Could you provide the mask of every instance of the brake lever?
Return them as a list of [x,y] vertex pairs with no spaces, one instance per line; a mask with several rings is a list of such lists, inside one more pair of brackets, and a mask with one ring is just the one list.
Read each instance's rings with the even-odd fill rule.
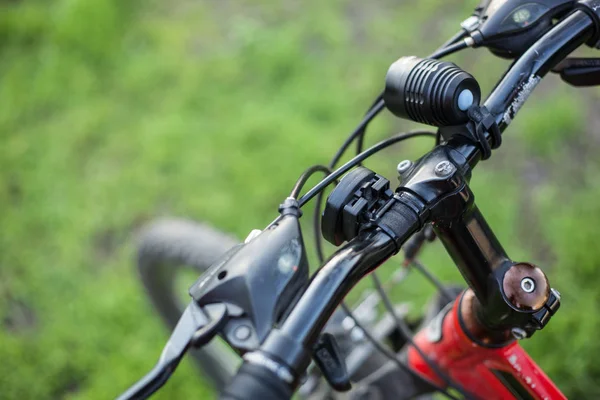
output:
[[560,74],[562,80],[571,85],[578,87],[587,87],[600,85],[600,58],[567,58],[561,62],[552,69],[552,72]]
[[200,346],[210,341],[223,327],[228,319],[228,312],[225,304],[211,304],[202,308],[193,300],[185,310],[168,340],[158,361],[152,370],[120,396],[116,400],[141,399],[146,399],[165,384],[177,367],[182,358],[191,346]]
[[417,257],[426,242],[430,242],[435,241],[436,235],[431,224],[426,224],[421,230],[416,233],[407,241],[405,243],[402,248],[404,252],[404,258],[403,265],[406,266],[410,265]]

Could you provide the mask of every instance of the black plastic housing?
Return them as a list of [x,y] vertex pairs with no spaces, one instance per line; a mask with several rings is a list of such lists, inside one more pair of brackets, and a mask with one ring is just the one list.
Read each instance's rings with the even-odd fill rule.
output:
[[387,201],[393,197],[393,193],[390,189],[390,183],[387,179],[364,167],[358,167],[344,176],[328,197],[322,217],[322,234],[327,241],[337,246],[356,237],[360,226],[374,217],[373,213],[384,205]]
[[540,0],[534,1],[512,0],[485,0],[478,9],[478,16],[480,21],[476,29],[470,33],[477,43],[490,49],[495,55],[505,58],[512,59],[521,55],[546,32],[552,27],[553,20],[573,9],[576,2],[572,0]]
[[479,104],[481,93],[479,85],[473,76],[464,71],[452,63],[429,59],[423,59],[412,56],[401,58],[392,64],[387,72],[385,89],[383,97],[387,108],[394,114],[399,117],[434,126],[440,126],[457,125],[468,121],[467,107],[459,107],[459,97],[463,91],[471,91],[472,98],[468,105]]
[[202,305],[214,303],[229,303],[240,307],[251,319],[259,341],[262,342],[275,323],[280,320],[298,295],[308,285],[308,265],[300,225],[296,215],[284,215],[281,219],[248,243],[235,247],[198,279],[190,289],[190,295]]

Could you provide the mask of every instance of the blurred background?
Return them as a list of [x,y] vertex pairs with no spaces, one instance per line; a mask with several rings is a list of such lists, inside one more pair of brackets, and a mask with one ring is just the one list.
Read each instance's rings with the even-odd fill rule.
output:
[[[153,366],[168,336],[146,299],[134,267],[135,236],[142,225],[160,216],[179,216],[205,221],[240,238],[270,222],[299,174],[310,164],[326,163],[382,87],[387,67],[401,55],[427,55],[455,32],[476,5],[475,1],[309,0],[128,1],[112,0],[0,0],[0,369],[0,399],[111,399]],[[598,398],[600,394],[599,288],[600,164],[600,90],[571,88],[552,75],[543,81],[506,134],[502,148],[478,169],[472,184],[481,210],[513,259],[539,262],[563,297],[562,309],[545,330],[523,344],[570,398]],[[467,50],[450,59],[476,76],[486,94],[509,64],[482,50]],[[188,360],[184,361],[170,382],[155,398],[210,398],[214,395]],[[406,158],[416,159],[432,145],[424,138],[377,155],[366,164],[394,182],[396,163]],[[445,281],[462,281],[439,243],[428,246],[423,258]],[[384,113],[369,130],[366,141],[370,144],[414,126]],[[400,287],[395,296],[426,298],[433,290],[420,278]]]

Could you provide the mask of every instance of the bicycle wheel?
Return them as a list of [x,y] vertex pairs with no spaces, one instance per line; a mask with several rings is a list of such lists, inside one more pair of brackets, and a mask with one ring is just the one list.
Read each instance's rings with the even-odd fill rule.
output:
[[[177,284],[177,276],[185,271],[194,271],[197,277],[208,269],[223,253],[239,242],[233,237],[206,225],[182,219],[167,219],[156,221],[143,229],[138,241],[137,266],[141,280],[152,303],[170,330],[174,328],[187,304],[182,301],[181,291]],[[189,353],[204,375],[218,391],[231,379],[241,360],[220,342],[214,341],[200,349],[191,349]]]

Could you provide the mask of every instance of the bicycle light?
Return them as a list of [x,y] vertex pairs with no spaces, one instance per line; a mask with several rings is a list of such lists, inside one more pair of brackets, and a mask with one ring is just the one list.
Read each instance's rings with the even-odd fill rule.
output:
[[473,76],[462,70],[453,63],[427,59],[423,59],[412,56],[401,58],[392,64],[387,73],[385,89],[383,97],[387,108],[394,114],[399,117],[435,126],[442,126],[457,125],[468,121],[467,110],[473,105],[479,105],[481,94],[479,85]]

